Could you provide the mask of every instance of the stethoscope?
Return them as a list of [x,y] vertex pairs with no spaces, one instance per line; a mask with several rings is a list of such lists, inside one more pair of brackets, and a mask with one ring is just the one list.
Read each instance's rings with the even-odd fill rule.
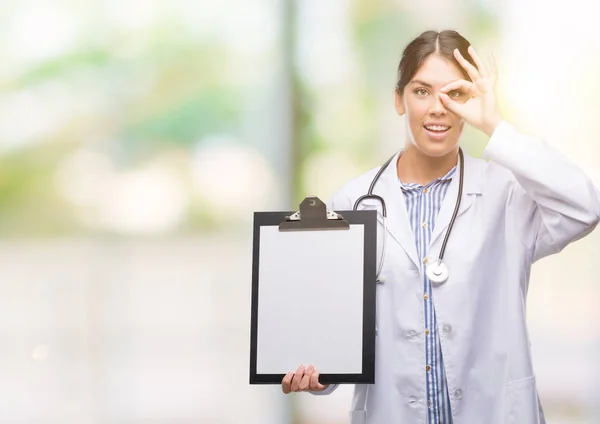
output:
[[[453,227],[460,206],[463,188],[464,170],[464,161],[462,149],[459,148],[460,171],[459,176],[459,187],[458,194],[454,210],[440,250],[439,256],[437,261],[427,266],[426,271],[426,275],[432,283],[439,284],[444,283],[449,278],[449,272],[448,268],[443,261],[443,258],[449,237]],[[387,213],[385,201],[382,197],[373,193],[374,188],[380,177],[385,170],[396,156],[396,153],[384,163],[375,176],[370,185],[368,192],[356,200],[353,210],[357,210],[361,202],[368,199],[374,199],[380,202],[382,209],[384,232],[381,257],[379,263],[376,276],[378,281],[382,269],[385,252],[387,237]]]

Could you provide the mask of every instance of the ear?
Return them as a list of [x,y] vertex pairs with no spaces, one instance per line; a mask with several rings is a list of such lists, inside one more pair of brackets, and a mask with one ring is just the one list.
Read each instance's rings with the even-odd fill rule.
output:
[[395,104],[395,108],[398,114],[399,115],[401,116],[405,113],[405,109],[403,95],[401,95],[398,89],[395,89],[394,92]]

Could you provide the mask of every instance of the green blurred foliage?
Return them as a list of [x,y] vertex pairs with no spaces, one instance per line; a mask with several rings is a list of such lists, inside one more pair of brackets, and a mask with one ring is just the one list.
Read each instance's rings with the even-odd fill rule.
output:
[[[235,69],[228,48],[217,38],[198,39],[183,28],[171,14],[167,13],[151,29],[141,32],[106,28],[103,37],[91,37],[93,26],[84,29],[77,47],[58,56],[27,67],[11,79],[3,81],[3,94],[33,91],[52,83],[58,83],[75,102],[88,89],[108,105],[90,116],[67,119],[63,127],[44,135],[42,140],[28,140],[26,145],[4,153],[0,158],[0,206],[3,218],[0,222],[0,235],[44,235],[77,234],[88,230],[76,219],[75,207],[62,198],[53,182],[60,162],[83,146],[88,146],[110,155],[119,170],[133,169],[165,153],[184,150],[191,157],[204,138],[216,134],[234,135],[247,142],[242,135],[244,122],[249,112],[240,99],[251,84],[240,69]],[[381,106],[381,96],[393,87],[398,60],[407,41],[425,29],[424,23],[396,2],[355,0],[351,4],[351,40],[360,76],[359,83],[349,87],[340,86],[335,89],[349,93],[362,123],[345,122],[341,112],[337,125],[356,130],[351,140],[320,133],[317,112],[325,98],[299,71],[296,52],[303,29],[297,27],[297,1],[289,0],[289,12],[282,15],[281,51],[276,50],[266,55],[257,54],[256,59],[267,69],[274,55],[286,55],[288,63],[292,117],[292,198],[298,200],[311,188],[305,186],[306,163],[314,155],[342,145],[345,154],[362,167],[374,166],[374,147],[378,142],[379,120],[391,103]],[[497,35],[495,20],[478,2],[473,1],[464,8],[466,29],[475,43],[484,43]],[[187,231],[202,231],[219,225],[204,200],[193,197],[181,227]],[[464,145],[471,154],[480,155],[483,135],[467,131]],[[15,5],[2,11],[3,22],[20,6]],[[0,140],[1,144],[12,144],[12,140]],[[93,19],[82,12],[82,19]]]
[[44,146],[0,157],[0,233],[4,236],[51,236],[74,232],[72,207],[64,201],[54,188],[54,174],[56,163],[67,149],[54,146]]

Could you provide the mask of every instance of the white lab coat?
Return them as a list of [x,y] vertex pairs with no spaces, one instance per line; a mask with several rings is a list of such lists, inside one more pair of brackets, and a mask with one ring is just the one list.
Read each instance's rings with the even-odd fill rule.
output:
[[[533,424],[545,422],[536,387],[526,323],[526,300],[531,264],[538,259],[559,252],[568,244],[592,231],[600,220],[600,194],[585,174],[542,141],[519,133],[508,123],[502,122],[490,139],[484,153],[486,161],[465,155],[463,200],[443,259],[450,271],[449,280],[432,290],[436,312],[454,424]],[[377,287],[377,321],[375,385],[356,385],[350,415],[350,424],[425,424],[427,419],[425,340],[422,290],[423,258],[417,258],[416,247],[393,160],[373,190],[385,199],[387,208],[387,242],[381,280]],[[439,213],[428,251],[428,261],[436,260],[455,205],[458,188],[458,172],[456,172]],[[328,204],[332,210],[351,210],[357,198],[366,193],[378,167],[349,182],[336,192]],[[381,209],[378,201],[366,200],[358,209]],[[379,225],[378,244],[382,241],[383,227]],[[331,393],[337,387],[333,385],[321,394]]]

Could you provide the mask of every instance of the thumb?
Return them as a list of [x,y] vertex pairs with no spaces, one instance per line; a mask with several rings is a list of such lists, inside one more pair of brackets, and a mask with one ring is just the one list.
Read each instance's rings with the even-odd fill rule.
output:
[[320,384],[319,379],[319,372],[315,370],[315,372],[311,375],[310,384],[310,389],[314,391],[321,391],[327,388],[330,385],[324,385]]

